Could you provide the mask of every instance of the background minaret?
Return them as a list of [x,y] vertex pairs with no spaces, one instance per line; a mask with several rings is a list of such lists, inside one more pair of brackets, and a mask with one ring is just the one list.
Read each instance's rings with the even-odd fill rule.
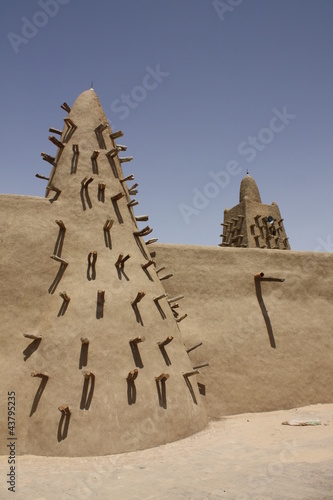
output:
[[261,248],[291,250],[285,230],[279,208],[276,202],[268,205],[262,203],[258,187],[254,179],[248,173],[241,181],[240,189],[239,204],[230,209],[224,211],[223,233],[221,234],[222,240],[221,247]]

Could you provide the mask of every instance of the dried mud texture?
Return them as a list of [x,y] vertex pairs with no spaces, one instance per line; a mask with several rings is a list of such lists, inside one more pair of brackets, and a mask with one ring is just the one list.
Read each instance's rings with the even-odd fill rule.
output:
[[[185,296],[179,305],[179,316],[187,313],[188,317],[179,323],[187,349],[201,341],[202,345],[189,353],[194,367],[207,360],[210,366],[200,369],[199,383],[203,386],[205,404],[210,417],[215,417],[246,412],[270,411],[317,403],[329,403],[333,401],[333,254],[256,249],[216,248],[195,246],[156,244],[158,266],[164,265],[174,276],[164,284],[170,296],[176,295],[181,291]],[[256,282],[253,275],[264,272],[264,278]],[[270,281],[265,278],[284,279],[285,281]]]

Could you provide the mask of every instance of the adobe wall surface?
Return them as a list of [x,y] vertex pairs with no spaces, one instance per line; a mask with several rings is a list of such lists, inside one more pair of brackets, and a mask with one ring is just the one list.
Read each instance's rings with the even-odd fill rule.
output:
[[[91,234],[80,235],[85,226],[77,225],[76,212],[65,211],[60,199],[53,203],[41,198],[1,195],[0,200],[1,229],[0,304],[1,330],[1,436],[7,436],[7,391],[16,391],[16,429],[18,440],[17,453],[56,456],[82,456],[103,455],[147,448],[182,438],[200,430],[207,424],[207,414],[194,381],[192,395],[181,373],[192,369],[190,360],[185,351],[180,332],[165,298],[159,304],[166,315],[164,319],[153,301],[153,296],[165,290],[153,270],[149,270],[151,280],[143,271],[140,264],[146,262],[138,246],[131,247],[131,257],[124,270],[128,278],[118,276],[114,263],[130,238],[121,226],[113,228],[112,249],[106,248],[103,236],[103,220],[92,210],[84,214],[84,218],[89,218]],[[70,262],[55,291],[51,287],[59,268],[59,263],[51,259],[58,233],[57,219],[64,219],[67,228],[61,256]],[[96,279],[89,281],[87,277],[87,249],[96,250],[98,254]],[[139,290],[145,290],[146,296],[139,305],[143,325],[137,322],[131,303]],[[95,376],[91,401],[86,407],[91,389],[84,395],[84,372],[89,369]],[[61,414],[57,408],[67,404],[72,411],[67,432],[60,426]],[[98,289],[106,289],[103,317],[96,318],[96,295]],[[140,358],[135,360],[129,344],[130,339],[143,334],[147,339],[139,346]],[[171,365],[167,365],[157,344],[170,335],[175,337],[166,349]],[[129,393],[126,377],[134,368],[140,372],[135,382],[135,395]],[[165,384],[166,394],[159,394],[155,380],[162,372],[170,375]],[[71,298],[67,311],[61,316],[62,300],[59,295],[64,289]],[[88,337],[90,341],[87,359],[81,356],[81,337]],[[49,374],[45,387],[41,378],[30,376],[35,371]],[[42,335],[41,342],[22,337],[24,333]],[[0,454],[7,454],[6,440],[2,439]]]
[[[230,414],[284,409],[316,403],[333,403],[333,254],[257,249],[219,248],[179,245],[157,244],[153,247],[157,253],[156,260],[159,266],[163,265],[175,276],[164,283],[170,297],[183,292],[185,298],[179,302],[179,315],[187,313],[188,317],[181,322],[180,326],[186,346],[190,347],[200,341],[204,344],[190,353],[193,367],[207,360],[211,366],[200,369],[199,383],[205,385],[206,394],[203,398],[210,417],[219,417]],[[270,339],[262,311],[259,304],[253,275],[264,271],[265,277],[284,278],[285,282],[261,281],[260,287],[272,330]],[[275,342],[275,349],[270,343]]]

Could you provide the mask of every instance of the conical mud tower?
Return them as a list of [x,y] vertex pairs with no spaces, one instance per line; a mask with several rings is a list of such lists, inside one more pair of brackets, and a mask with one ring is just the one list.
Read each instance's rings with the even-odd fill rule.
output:
[[63,131],[51,129],[50,141],[58,147],[55,158],[42,152],[43,159],[52,164],[45,202],[49,206],[42,221],[34,226],[39,241],[32,252],[32,244],[27,249],[33,256],[32,268],[41,266],[40,277],[35,272],[31,298],[31,307],[39,310],[38,319],[17,322],[20,328],[13,333],[25,350],[24,361],[21,348],[14,384],[18,393],[20,452],[39,455],[70,456],[103,455],[151,447],[187,436],[203,428],[207,422],[205,410],[200,399],[194,370],[183,344],[173,307],[179,298],[167,296],[163,287],[163,278],[167,277],[169,271],[156,269],[151,241],[144,241],[151,231],[144,216],[135,216],[133,208],[138,204],[133,197],[137,192],[134,178],[129,169],[131,157],[126,156],[126,147],[116,143],[122,132],[112,132],[95,92],[92,88],[79,96],[71,109],[66,105],[62,105],[67,114]]

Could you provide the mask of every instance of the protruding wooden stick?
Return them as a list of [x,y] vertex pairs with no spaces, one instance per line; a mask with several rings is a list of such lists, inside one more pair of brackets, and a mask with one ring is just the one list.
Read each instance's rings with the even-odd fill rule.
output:
[[39,372],[35,371],[36,372],[31,372],[31,376],[34,377],[49,378],[49,375],[46,373]]
[[147,339],[143,336],[140,336],[132,339],[130,339],[129,343],[132,344],[137,344],[145,341]]
[[81,185],[83,189],[87,189],[89,185],[94,179],[93,177],[87,178],[89,177],[85,177],[81,182]]
[[139,291],[137,294],[136,299],[135,297],[134,301],[130,304],[135,305],[141,301],[144,297],[146,294],[145,292]]
[[99,135],[100,134],[108,127],[108,123],[101,123],[95,128],[95,133],[96,131]]
[[119,193],[111,197],[111,199],[113,202],[117,202],[118,201],[125,196],[124,192],[119,192]]
[[198,370],[194,370],[189,372],[184,372],[183,375],[183,377],[187,378],[191,376],[196,375],[200,373]]
[[193,367],[194,370],[209,366],[209,363],[208,362],[204,362],[199,365]]
[[163,280],[168,279],[174,276],[173,275],[172,273],[166,275],[158,278],[161,280]]
[[261,273],[258,273],[254,275],[254,279],[259,279],[264,277],[264,273],[263,272],[259,272]]
[[24,337],[27,338],[34,340],[42,340],[42,335],[28,334],[23,334]]
[[167,297],[169,295],[166,293],[162,293],[164,294],[161,294],[153,298],[153,301],[157,302],[162,299]]
[[89,266],[95,266],[97,259],[97,252],[95,251],[91,251],[93,252],[89,252],[88,257],[88,262]]
[[120,162],[122,163],[131,161],[132,159],[133,161],[133,157],[131,156],[127,157],[118,157]]
[[128,207],[132,207],[137,205],[140,203],[138,202],[134,199],[129,202],[127,204]]
[[98,191],[101,193],[105,191],[106,185],[105,183],[100,182],[98,185]]
[[145,242],[146,246],[147,245],[154,243],[158,241],[158,238],[152,238],[146,241]]
[[40,179],[47,180],[48,182],[49,178],[50,177],[47,177],[37,173],[36,175],[35,173],[35,177],[39,178]]
[[66,229],[64,222],[61,220],[55,220],[56,224],[60,227],[58,228],[61,228],[64,232]]
[[130,174],[130,175],[124,178],[125,179],[120,179],[121,184],[122,183],[130,180],[134,180],[134,174]]
[[105,291],[103,290],[98,290],[97,297],[97,301],[99,304],[103,304],[105,301]]
[[67,103],[65,101],[60,107],[64,110],[69,113],[71,110],[71,109]]
[[170,376],[169,374],[165,373],[161,373],[159,376],[155,377],[155,381],[158,382],[162,381],[163,380],[167,380]]
[[146,227],[138,231],[133,232],[134,236],[145,236],[149,234],[153,231],[149,226],[146,226]]
[[119,151],[117,147],[116,147],[114,148],[113,148],[106,153],[106,157],[107,156],[112,158],[118,155]]
[[126,378],[128,382],[132,382],[137,378],[138,374],[138,369],[133,369],[135,370],[130,371],[127,376]]
[[133,184],[133,186],[129,187],[128,190],[131,191],[137,188],[138,187],[138,183],[134,183],[136,184]]
[[123,136],[123,132],[120,130],[113,132],[110,134],[110,138],[113,140],[115,139]]
[[178,323],[180,322],[188,316],[188,314],[186,313],[180,317],[176,319],[177,324]]
[[129,254],[124,257],[123,254],[119,254],[118,258],[115,264],[116,268],[118,268],[123,267],[125,262],[130,258],[130,256]]
[[152,260],[150,260],[144,264],[143,264],[140,266],[144,269],[146,269],[152,265],[153,265],[156,263]]
[[63,405],[58,407],[59,411],[65,415],[71,415],[71,413],[70,409],[68,405]]
[[100,153],[100,150],[94,150],[94,151],[91,157],[92,160],[96,160],[98,157]]
[[258,222],[258,220],[261,216],[261,214],[257,214],[254,218],[256,222],[257,224]]
[[170,303],[175,302],[184,298],[184,295],[180,295],[173,297],[169,299],[168,300],[169,305]]
[[69,129],[70,128],[76,129],[78,127],[75,124],[70,118],[66,117],[64,119],[65,122]]
[[167,269],[166,268],[166,266],[161,266],[163,267],[158,268],[156,271],[157,274],[163,270]]
[[110,231],[110,230],[112,226],[114,221],[110,219],[107,219],[103,227],[104,231]]
[[85,379],[89,379],[91,378],[95,379],[95,377],[94,373],[93,373],[90,371],[87,371],[83,372],[83,374],[85,378]]
[[168,336],[165,340],[161,342],[157,342],[157,343],[159,347],[163,347],[168,344],[172,341],[174,337],[172,336]]
[[60,292],[59,294],[62,299],[66,302],[69,302],[71,299],[70,298],[65,291],[64,292]]
[[148,215],[144,215],[140,216],[135,216],[136,221],[140,222],[144,221],[148,221],[149,218]]
[[125,145],[119,145],[118,143],[117,148],[121,151],[125,151],[127,150],[127,146]]
[[60,136],[62,135],[62,131],[58,129],[51,127],[50,126],[49,131],[50,133],[54,133],[60,135]]
[[79,145],[77,144],[73,144],[72,147],[72,149],[75,155],[78,155],[79,153]]
[[84,345],[88,345],[89,344],[89,340],[90,339],[86,338],[81,337],[80,339],[82,344]]
[[41,155],[43,158],[43,160],[48,162],[52,165],[54,165],[55,159],[55,157],[53,157],[50,155],[44,152],[42,152]]
[[48,139],[49,140],[56,146],[61,149],[63,149],[64,148],[64,144],[55,137],[53,136],[49,136]]
[[56,255],[51,255],[50,258],[51,258],[62,264],[67,266],[69,263],[67,261]]
[[61,190],[52,184],[48,186],[47,189],[55,192],[59,195],[61,194]]
[[188,353],[203,345],[203,343],[201,342],[197,344],[194,344],[196,345],[189,347],[191,348],[186,349],[187,354]]

